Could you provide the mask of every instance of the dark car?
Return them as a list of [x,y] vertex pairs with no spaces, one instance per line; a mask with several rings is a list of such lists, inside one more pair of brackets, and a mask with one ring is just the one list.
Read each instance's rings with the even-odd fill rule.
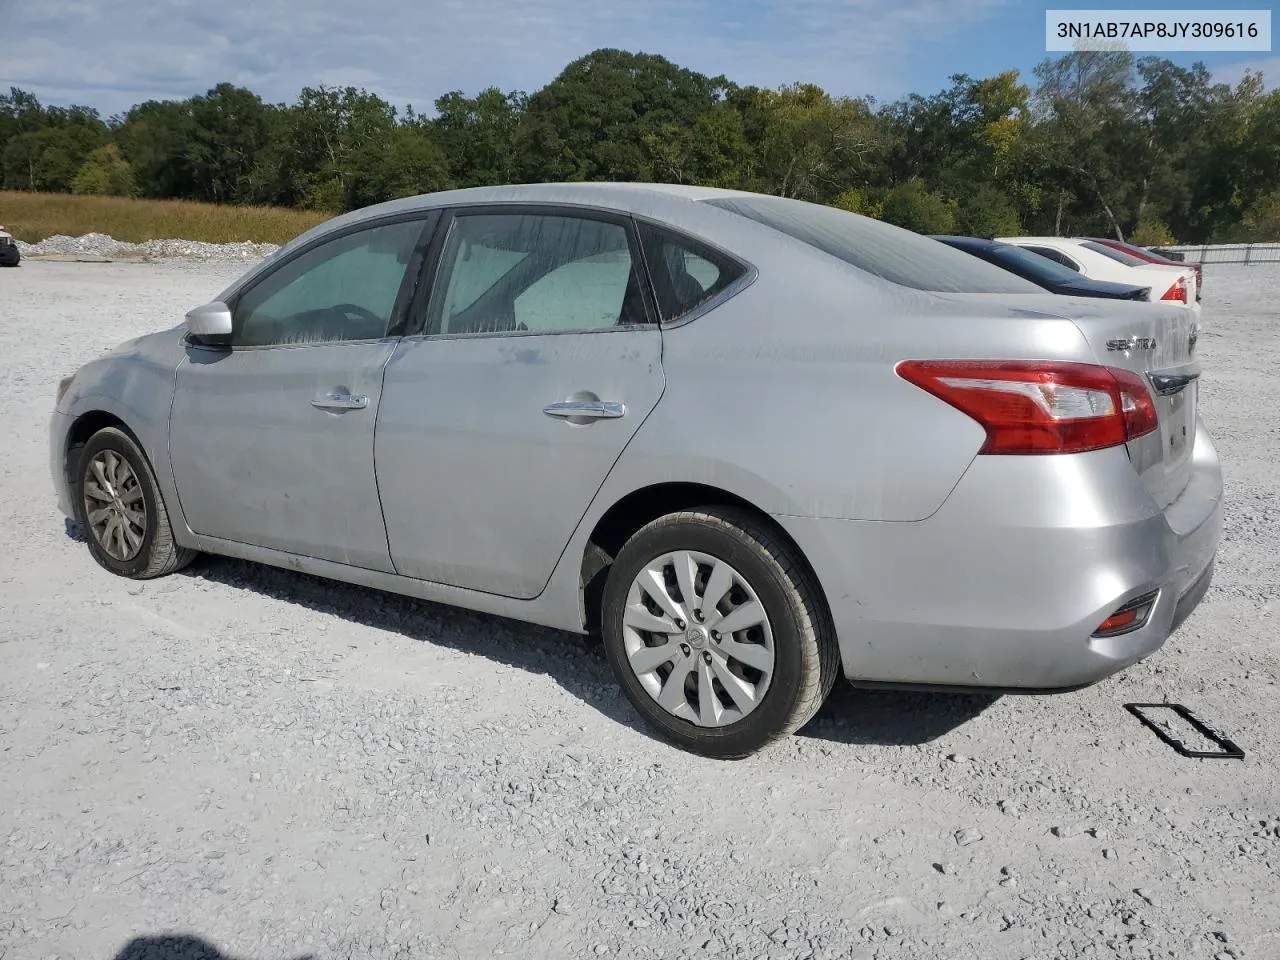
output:
[[1112,299],[1150,301],[1150,288],[1090,279],[1048,258],[1022,247],[979,238],[952,236],[933,236],[934,239],[1000,267],[1057,294]]
[[21,256],[15,239],[6,231],[4,227],[0,225],[0,266],[13,267],[18,266],[21,260]]

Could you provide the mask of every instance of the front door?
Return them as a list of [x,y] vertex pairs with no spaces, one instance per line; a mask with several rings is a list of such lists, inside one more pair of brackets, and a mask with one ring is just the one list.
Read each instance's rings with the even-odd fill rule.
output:
[[402,340],[387,368],[374,450],[393,563],[401,575],[519,598],[539,595],[585,511],[620,454],[663,392],[660,329],[652,322],[631,221],[602,214],[485,213],[464,211],[453,216],[443,248],[422,335]]
[[382,571],[392,571],[374,472],[374,428],[381,395],[383,370],[392,353],[417,277],[426,231],[422,218],[357,229],[326,241],[281,264],[235,299],[231,350],[190,346],[178,372],[170,426],[170,454],[182,509],[191,528],[199,534]]

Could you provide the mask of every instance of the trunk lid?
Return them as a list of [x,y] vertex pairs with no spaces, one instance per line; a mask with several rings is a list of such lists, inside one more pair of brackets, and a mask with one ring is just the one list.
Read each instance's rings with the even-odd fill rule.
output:
[[1160,421],[1160,429],[1127,444],[1130,457],[1147,490],[1163,510],[1179,496],[1189,481],[1197,418],[1199,365],[1194,355],[1198,333],[1194,312],[1181,305],[1129,304],[1107,308],[1106,302],[1073,300],[1065,311],[1084,336],[1101,364],[1130,370],[1143,375],[1150,387]]

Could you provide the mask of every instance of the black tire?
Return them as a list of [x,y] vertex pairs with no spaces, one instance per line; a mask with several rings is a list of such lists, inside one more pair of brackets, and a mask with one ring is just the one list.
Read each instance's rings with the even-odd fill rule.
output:
[[[834,685],[840,666],[835,632],[820,591],[806,563],[789,544],[754,514],[736,508],[706,507],[663,516],[644,527],[626,543],[611,566],[604,592],[602,627],[607,656],[626,697],[649,724],[670,741],[694,753],[721,759],[743,758],[802,727],[817,712]],[[775,657],[772,679],[759,704],[739,720],[723,726],[703,727],[667,712],[645,689],[628,662],[622,619],[632,583],[648,563],[667,553],[688,549],[726,562],[748,581],[763,606],[772,627]]]
[[[151,579],[172,573],[190,564],[197,554],[175,542],[168,514],[149,462],[136,441],[125,431],[117,427],[107,427],[97,432],[69,458],[71,473],[71,491],[76,518],[86,538],[91,555],[102,567],[119,576],[137,579]],[[132,470],[145,512],[141,542],[136,554],[124,559],[112,556],[99,540],[99,533],[89,521],[85,492],[86,478],[91,477],[94,458],[105,451],[110,451],[125,461]]]

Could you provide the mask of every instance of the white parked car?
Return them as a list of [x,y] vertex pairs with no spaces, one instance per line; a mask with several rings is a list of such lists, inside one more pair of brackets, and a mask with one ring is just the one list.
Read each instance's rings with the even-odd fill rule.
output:
[[996,237],[999,242],[1018,245],[1055,261],[1091,279],[1150,287],[1150,300],[1183,303],[1198,313],[1196,290],[1197,277],[1193,268],[1149,263],[1123,251],[1086,238],[1038,237]]

